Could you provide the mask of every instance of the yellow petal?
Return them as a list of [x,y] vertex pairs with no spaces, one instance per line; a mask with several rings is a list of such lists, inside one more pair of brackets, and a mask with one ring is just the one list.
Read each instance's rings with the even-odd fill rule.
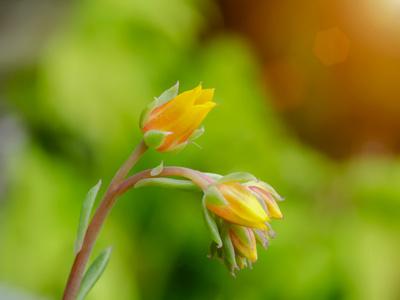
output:
[[201,93],[196,99],[194,103],[194,105],[205,104],[203,103],[211,102],[213,98],[215,88],[212,89],[203,89],[201,92]]
[[[194,105],[195,99],[199,97],[202,93],[201,82],[197,87],[191,90],[183,92],[171,100],[156,108],[152,112],[148,118],[147,123],[151,122],[154,119],[162,117],[161,121],[166,121],[167,118],[172,118],[177,115],[185,111],[185,109],[189,107]],[[151,128],[154,129],[156,128]]]
[[250,234],[252,247],[250,247],[242,242],[235,234],[233,231],[230,231],[230,235],[232,243],[235,249],[235,252],[238,252],[238,254],[248,259],[254,263],[257,259],[257,250],[255,238],[253,231],[250,228],[246,228]]
[[258,187],[254,186],[250,186],[249,189],[254,192],[258,194],[264,201],[266,204],[271,217],[272,218],[279,219],[283,219],[283,214],[282,214],[278,205],[272,195],[268,192]]
[[267,228],[265,224],[261,222],[252,222],[248,220],[242,218],[236,214],[232,212],[231,207],[232,206],[218,206],[207,203],[206,204],[207,208],[216,215],[221,218],[231,223],[242,226],[253,228],[262,229],[262,230]]
[[173,133],[165,139],[165,140],[163,145],[156,150],[162,151],[170,147],[174,147],[180,144],[185,142],[190,136],[199,126],[209,112],[216,104],[212,102],[210,102],[200,105],[196,105],[189,108],[184,113],[179,115],[176,119],[172,120],[164,126],[163,130]]
[[232,212],[236,214],[242,218],[252,222],[264,222],[269,220],[268,216],[262,207],[257,200],[246,187],[237,182],[230,183],[218,184],[217,187],[228,202],[230,203]]

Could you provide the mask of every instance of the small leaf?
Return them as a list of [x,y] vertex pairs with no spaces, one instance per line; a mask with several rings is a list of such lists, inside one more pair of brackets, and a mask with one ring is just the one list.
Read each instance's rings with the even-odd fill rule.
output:
[[156,176],[160,174],[163,170],[163,160],[160,165],[153,169],[150,173],[151,176]]
[[221,248],[222,244],[221,238],[219,234],[219,230],[214,218],[211,212],[207,209],[206,204],[205,196],[204,195],[202,202],[202,211],[205,224],[212,240]]
[[178,94],[179,84],[179,80],[174,86],[165,91],[157,98],[158,100],[158,102],[157,107],[171,100],[177,96]]
[[85,236],[88,225],[93,205],[99,189],[101,185],[101,179],[88,193],[84,200],[81,211],[76,239],[75,241],[74,254],[75,255],[81,250],[82,246]]
[[103,273],[108,263],[110,257],[111,251],[114,246],[110,246],[102,251],[89,267],[85,273],[82,280],[81,286],[78,293],[77,300],[83,300],[88,294]]
[[147,178],[137,182],[134,186],[134,188],[144,187],[148,186],[163,187],[161,188],[175,189],[185,191],[193,191],[198,192],[202,191],[200,187],[191,181],[189,180],[182,180],[167,178]]

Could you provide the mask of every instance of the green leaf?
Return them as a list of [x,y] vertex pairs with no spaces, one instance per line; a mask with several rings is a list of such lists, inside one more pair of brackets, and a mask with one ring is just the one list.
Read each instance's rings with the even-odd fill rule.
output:
[[77,300],[83,300],[88,294],[103,273],[108,263],[113,245],[103,250],[90,266],[85,273],[83,277],[81,285],[77,298]]
[[163,170],[163,160],[160,165],[154,168],[150,173],[151,176],[156,176],[160,174]]
[[187,180],[182,180],[167,178],[147,178],[137,182],[134,186],[136,188],[149,186],[162,187],[162,188],[175,189],[185,191],[191,191],[200,192],[202,191],[200,187],[191,181]]
[[179,84],[179,80],[174,86],[165,91],[157,98],[158,102],[157,107],[171,100],[177,96],[178,94]]
[[76,239],[75,241],[74,254],[75,255],[81,250],[82,246],[85,236],[88,225],[93,205],[99,189],[101,185],[101,179],[88,193],[84,200],[81,211]]
[[204,195],[202,202],[202,210],[204,221],[211,238],[214,242],[218,244],[218,247],[221,247],[222,245],[221,237],[220,236],[218,227],[215,221],[214,217],[211,212],[207,209],[206,204],[206,198]]

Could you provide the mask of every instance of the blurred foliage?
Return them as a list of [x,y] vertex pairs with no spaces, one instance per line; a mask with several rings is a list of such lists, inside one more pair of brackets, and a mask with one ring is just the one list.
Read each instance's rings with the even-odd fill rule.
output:
[[259,86],[260,70],[252,52],[243,40],[227,34],[219,34],[204,40],[199,40],[206,27],[205,14],[219,15],[211,2],[175,0],[171,1],[88,0],[75,3],[68,19],[46,45],[35,65],[20,72],[7,85],[8,113],[17,117],[25,135],[24,143],[7,154],[5,169],[7,191],[0,204],[0,279],[2,284],[56,299],[61,297],[73,259],[73,250],[81,204],[88,190],[101,178],[104,183],[98,194],[104,193],[107,184],[128,155],[141,140],[138,121],[142,108],[156,96],[180,79],[181,91],[193,88],[202,80],[205,88],[217,87],[215,100],[219,104],[204,121],[206,132],[198,141],[201,149],[192,144],[179,154],[168,156],[150,150],[135,167],[136,171],[157,166],[164,159],[164,165],[180,165],[203,171],[224,174],[237,171],[249,172],[271,184],[286,200],[279,205],[286,219],[274,221],[272,225],[278,236],[264,252],[260,247],[258,262],[250,269],[241,270],[234,279],[218,261],[206,259],[209,241],[201,216],[201,195],[153,188],[144,188],[130,191],[120,199],[105,225],[93,253],[94,258],[106,246],[115,245],[108,267],[87,299],[368,299],[399,299],[400,262],[398,233],[400,228],[400,161],[396,158],[359,157],[340,164],[331,161],[305,146],[287,131],[269,104]]

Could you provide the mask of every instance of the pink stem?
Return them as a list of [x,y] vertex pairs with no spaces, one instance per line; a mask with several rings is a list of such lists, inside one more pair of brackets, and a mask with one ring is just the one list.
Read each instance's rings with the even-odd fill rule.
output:
[[87,230],[81,251],[76,256],[64,294],[63,300],[72,300],[76,299],[85,269],[96,240],[105,221],[112,208],[115,204],[119,197],[130,189],[140,180],[149,178],[175,176],[189,179],[196,183],[204,191],[210,183],[211,184],[215,181],[201,172],[181,167],[165,167],[160,174],[152,177],[150,173],[152,169],[143,171],[130,177],[120,184],[110,192],[105,194],[95,213]]

